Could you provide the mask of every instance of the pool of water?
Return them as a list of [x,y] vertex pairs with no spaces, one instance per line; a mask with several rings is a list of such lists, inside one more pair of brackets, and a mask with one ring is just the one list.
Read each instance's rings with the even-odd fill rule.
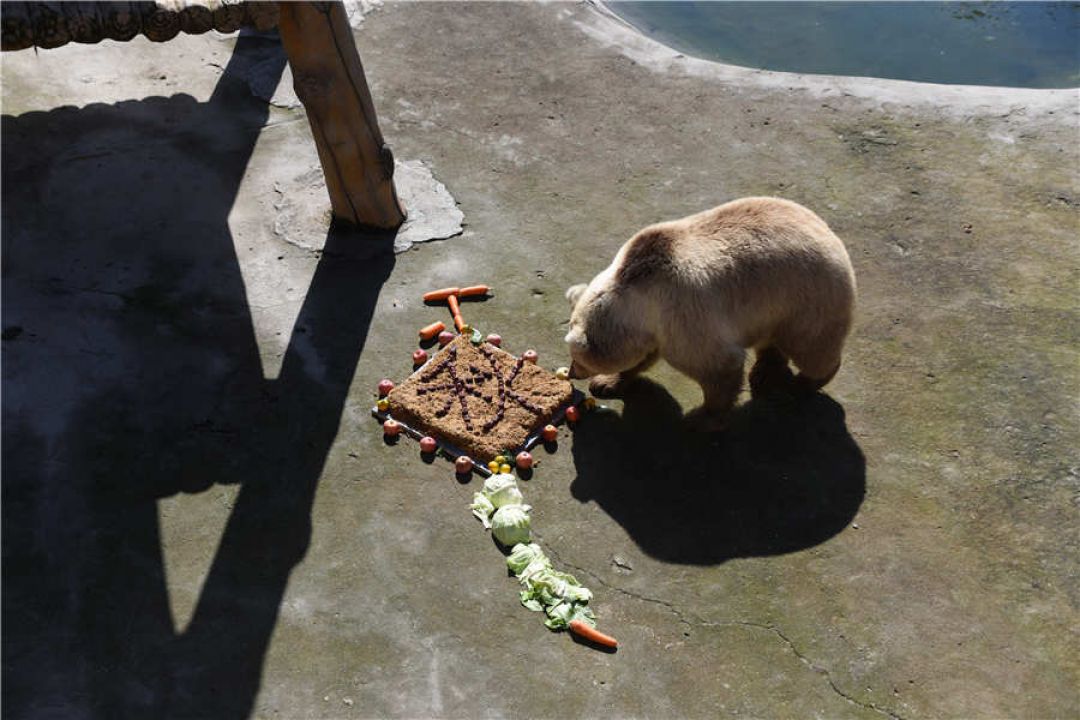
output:
[[1080,2],[607,2],[606,7],[644,33],[689,55],[747,67],[793,72],[876,77],[939,83],[1045,88],[1080,87]]

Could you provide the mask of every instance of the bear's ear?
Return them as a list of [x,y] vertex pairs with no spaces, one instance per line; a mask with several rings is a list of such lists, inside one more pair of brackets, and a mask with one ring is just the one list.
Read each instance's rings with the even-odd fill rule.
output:
[[576,306],[582,295],[587,288],[587,284],[578,284],[570,287],[566,292],[566,297],[569,301],[572,308]]

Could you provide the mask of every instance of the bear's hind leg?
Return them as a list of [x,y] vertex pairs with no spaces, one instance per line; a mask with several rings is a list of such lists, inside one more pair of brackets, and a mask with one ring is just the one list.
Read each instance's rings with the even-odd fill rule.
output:
[[590,393],[594,396],[600,398],[612,398],[620,396],[623,392],[627,383],[654,364],[660,356],[658,350],[653,350],[646,358],[631,369],[614,374],[600,375],[594,376],[590,379],[589,386]]
[[788,358],[774,346],[768,346],[755,351],[756,359],[749,375],[749,383],[752,395],[757,396],[789,388],[794,377],[789,365]]
[[795,390],[809,393],[816,392],[833,379],[840,367],[842,350],[847,328],[838,328],[834,331],[820,334],[811,341],[804,340],[786,343],[781,349],[791,360],[800,372],[795,379]]
[[838,371],[840,367],[840,362],[838,359],[832,370],[818,377],[812,376],[804,372],[800,372],[795,378],[795,387],[797,391],[807,393],[813,393],[819,390],[831,381]]

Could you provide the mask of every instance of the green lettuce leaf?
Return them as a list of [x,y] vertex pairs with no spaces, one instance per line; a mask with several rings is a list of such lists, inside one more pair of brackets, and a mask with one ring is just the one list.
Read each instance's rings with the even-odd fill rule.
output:
[[518,544],[513,547],[507,559],[508,568],[517,576],[533,561],[537,559],[542,559],[546,560],[546,557],[538,545],[534,543],[527,544]]
[[495,511],[495,507],[489,499],[481,492],[474,493],[473,503],[470,506],[474,515],[482,522],[485,528],[491,528],[490,517]]
[[590,608],[575,602],[563,601],[547,608],[546,613],[548,617],[544,624],[552,630],[559,630],[566,629],[573,620],[582,620],[590,625],[595,627],[595,619]]

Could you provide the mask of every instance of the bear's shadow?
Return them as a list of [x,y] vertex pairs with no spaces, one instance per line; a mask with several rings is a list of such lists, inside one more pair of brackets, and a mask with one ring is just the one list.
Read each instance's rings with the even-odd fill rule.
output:
[[622,414],[601,407],[584,418],[574,432],[573,456],[577,472],[570,493],[581,502],[594,501],[625,529],[645,554],[669,562],[700,565],[717,564],[732,558],[776,555],[813,547],[837,534],[851,522],[865,495],[865,459],[846,427],[843,408],[822,393],[800,396],[785,392],[756,392],[753,398],[733,411],[729,427],[721,433],[700,433],[687,429],[679,404],[662,386],[641,377],[626,387]]

